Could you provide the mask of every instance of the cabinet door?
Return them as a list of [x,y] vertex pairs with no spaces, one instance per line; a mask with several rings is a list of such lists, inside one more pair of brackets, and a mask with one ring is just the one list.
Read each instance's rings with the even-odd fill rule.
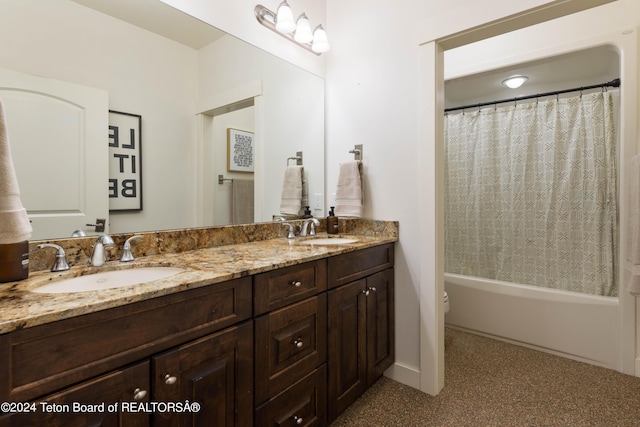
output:
[[367,278],[367,361],[367,383],[370,387],[383,373],[389,367],[393,364],[395,356],[394,288],[394,269],[388,269],[382,272],[375,274]]
[[149,415],[144,412],[139,412],[132,410],[122,410],[124,404],[131,408],[135,404],[149,401],[149,361],[115,371],[95,379],[67,389],[55,394],[34,400],[34,411],[9,414],[0,416],[0,426],[4,427],[23,426],[45,426],[49,427],[64,426],[107,426],[140,427],[149,425]]
[[329,421],[333,420],[350,405],[365,391],[367,386],[366,343],[366,279],[358,281],[345,285],[328,292],[328,415]]
[[153,416],[153,426],[251,426],[253,421],[253,398],[252,393],[253,371],[253,323],[251,321],[221,331],[152,358],[153,386],[153,400],[157,402],[197,402],[201,408],[196,412],[156,412]]

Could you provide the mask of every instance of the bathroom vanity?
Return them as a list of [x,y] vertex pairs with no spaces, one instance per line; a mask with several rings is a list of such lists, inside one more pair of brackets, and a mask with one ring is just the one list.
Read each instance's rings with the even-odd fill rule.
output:
[[[0,425],[121,425],[125,426],[202,425],[222,426],[327,425],[357,398],[394,362],[394,300],[393,261],[396,236],[357,236],[357,243],[329,246],[303,245],[279,238],[138,258],[137,265],[184,265],[185,272],[156,282],[109,290],[56,295],[38,294],[30,291],[55,273],[41,272],[0,292],[0,332],[0,401],[12,403],[0,415]],[[8,319],[23,311],[24,319]]]

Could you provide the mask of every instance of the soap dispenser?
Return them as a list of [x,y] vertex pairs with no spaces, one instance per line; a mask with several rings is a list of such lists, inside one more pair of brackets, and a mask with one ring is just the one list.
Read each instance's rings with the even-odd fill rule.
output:
[[305,206],[304,213],[305,214],[301,217],[304,219],[311,218],[313,218],[313,216],[310,209],[310,206]]
[[326,220],[327,222],[327,233],[330,234],[338,234],[339,230],[339,226],[338,217],[335,216],[334,211],[334,207],[331,207],[329,213],[329,214]]

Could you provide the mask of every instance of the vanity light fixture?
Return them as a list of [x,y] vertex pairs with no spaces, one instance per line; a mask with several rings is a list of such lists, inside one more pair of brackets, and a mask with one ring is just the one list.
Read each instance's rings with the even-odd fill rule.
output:
[[276,13],[261,5],[256,5],[254,9],[255,16],[260,24],[286,38],[301,47],[317,55],[328,51],[330,48],[327,35],[322,25],[318,25],[312,33],[311,28],[311,24],[305,13],[301,14],[295,22],[293,19],[293,14],[287,2],[283,1],[278,8]]
[[508,87],[513,89],[518,88],[528,80],[528,76],[518,75],[514,75],[502,81],[502,84]]
[[284,34],[292,33],[296,30],[297,26],[293,18],[293,13],[290,7],[286,1],[283,1],[278,8],[275,20],[276,26],[277,31]]

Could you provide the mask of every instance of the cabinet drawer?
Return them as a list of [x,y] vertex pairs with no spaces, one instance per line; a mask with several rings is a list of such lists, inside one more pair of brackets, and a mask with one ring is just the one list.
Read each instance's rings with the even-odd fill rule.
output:
[[351,282],[388,268],[393,266],[394,262],[394,248],[393,244],[387,244],[343,254],[332,257],[328,259],[328,289]]
[[6,340],[0,340],[3,347],[0,352],[8,352],[10,363],[0,367],[0,398],[8,400],[30,399],[114,369],[148,356],[154,353],[221,329],[251,317],[251,279],[247,277],[98,312],[11,333]]
[[309,297],[326,290],[326,259],[316,261],[279,269],[257,275],[254,279],[254,315],[259,315]]
[[255,427],[290,426],[296,425],[305,426],[326,426],[326,364],[322,366],[257,409],[255,415]]
[[326,333],[327,317],[326,293],[319,295],[255,319],[255,397],[257,405],[281,392],[289,386],[309,373],[326,361]]

